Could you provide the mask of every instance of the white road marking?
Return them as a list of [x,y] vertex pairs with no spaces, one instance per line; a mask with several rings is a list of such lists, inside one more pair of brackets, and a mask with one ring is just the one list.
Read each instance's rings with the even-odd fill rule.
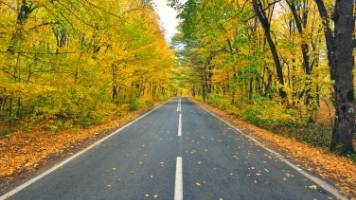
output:
[[181,99],[179,99],[179,111],[182,112],[182,106]]
[[181,99],[179,97],[177,108],[177,112],[181,112],[181,107],[182,109],[181,104]]
[[57,164],[52,167],[46,171],[31,179],[13,189],[6,193],[1,196],[0,195],[0,200],[6,200],[17,193],[26,188],[32,184],[38,181],[44,177],[50,174],[61,167],[85,153],[97,146],[126,128],[140,120],[159,108],[163,105],[169,102],[169,101],[157,107],[146,113],[142,115],[136,119],[128,123],[122,127],[118,129],[112,133],[99,140],[91,145],[80,151],[72,156]]
[[297,166],[291,162],[283,156],[277,152],[267,147],[252,136],[245,133],[237,127],[226,121],[222,118],[204,108],[202,109],[214,117],[223,122],[235,130],[239,133],[252,141],[257,145],[263,148],[269,152],[275,155],[278,159],[297,171],[298,172],[321,187],[322,188],[327,191],[338,199],[341,200],[347,200],[349,199],[342,194],[333,186],[321,179],[311,174]]
[[183,200],[183,185],[182,162],[182,157],[177,157],[176,164],[175,184],[174,199],[175,200]]
[[180,112],[179,116],[178,131],[178,136],[181,136],[182,134],[182,115]]

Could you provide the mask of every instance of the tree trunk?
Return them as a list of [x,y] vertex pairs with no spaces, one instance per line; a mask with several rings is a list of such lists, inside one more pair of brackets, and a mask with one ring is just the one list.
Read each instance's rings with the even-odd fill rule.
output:
[[[287,1],[287,5],[288,4],[294,19],[300,37],[302,37],[304,36],[303,19],[300,18],[298,14],[296,6],[294,1]],[[312,74],[311,73],[309,54],[309,47],[307,43],[303,40],[302,41],[301,45],[303,64],[305,73],[308,75]],[[306,20],[305,18],[304,20]]]
[[251,104],[252,103],[253,95],[253,78],[250,78],[249,82],[249,86],[248,99],[248,104]]
[[207,86],[206,73],[205,66],[202,73],[202,82],[203,80],[202,85],[202,96],[204,101],[206,101],[207,97]]
[[[305,88],[303,92],[304,96],[304,101],[305,105],[309,105],[311,98],[312,100],[311,91],[311,81],[308,80],[311,79],[312,71],[312,66],[310,63],[309,51],[309,47],[305,40],[303,39],[302,39],[301,45],[302,57],[304,69],[304,71],[307,76],[308,81],[305,81]],[[302,17],[298,15],[298,10],[296,6],[296,2],[294,1],[286,1],[290,9],[292,14],[299,34],[301,38],[303,38],[305,30],[305,26],[307,22],[307,18],[308,16],[307,11],[303,11],[303,15]],[[306,2],[303,2],[304,6],[302,7],[307,7]]]
[[112,100],[114,103],[117,99],[118,92],[117,91],[118,87],[117,80],[117,68],[116,64],[112,64],[111,68],[112,72]]
[[29,18],[29,16],[37,7],[31,4],[27,3],[27,1],[26,0],[22,0],[17,17],[17,19],[15,31],[11,38],[10,44],[7,49],[7,50],[10,54],[14,54],[16,53],[15,50],[17,46],[19,41],[21,40],[23,36],[22,31],[23,33],[23,28],[27,19]]
[[333,151],[336,151],[341,154],[347,154],[355,152],[352,145],[353,133],[355,129],[355,103],[354,96],[353,73],[354,59],[352,53],[353,48],[352,37],[354,28],[353,11],[353,1],[345,0],[337,0],[335,6],[334,20],[335,24],[335,29],[333,34],[330,27],[329,15],[322,0],[315,0],[318,7],[319,13],[323,20],[324,31],[327,45],[330,68],[332,79],[335,81],[334,86],[334,104],[336,112],[331,144],[329,148]]
[[258,0],[253,0],[253,6],[256,13],[256,15],[261,23],[263,29],[265,34],[266,39],[268,43],[272,54],[276,69],[278,81],[280,85],[279,92],[280,97],[284,100],[287,96],[287,94],[283,88],[284,84],[284,80],[281,62],[280,61],[277,49],[272,38],[270,30],[270,24],[263,9],[260,1]]
[[21,97],[18,97],[17,99],[17,103],[16,118],[19,119],[20,119],[21,115]]
[[336,65],[334,70],[335,86],[334,85],[335,93],[335,102],[336,113],[335,122],[331,146],[331,150],[339,151],[343,154],[353,153],[354,151],[352,144],[353,137],[353,133],[355,129],[355,102],[354,97],[353,74],[353,70],[354,62],[352,52],[353,48],[352,43],[352,33],[354,29],[353,12],[353,1],[337,0],[335,7],[335,60]]

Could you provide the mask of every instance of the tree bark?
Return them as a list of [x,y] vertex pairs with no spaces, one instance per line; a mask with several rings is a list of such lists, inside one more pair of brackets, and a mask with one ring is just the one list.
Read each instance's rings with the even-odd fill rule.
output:
[[327,45],[329,62],[332,79],[335,81],[334,86],[334,104],[336,112],[330,149],[341,154],[348,154],[354,152],[352,142],[355,129],[355,103],[354,96],[353,73],[354,59],[352,53],[353,48],[352,37],[354,28],[353,11],[354,3],[350,0],[336,0],[334,15],[334,22],[335,26],[334,33],[330,27],[330,18],[323,1],[321,0],[315,0],[318,7],[319,13],[323,20],[324,32]]
[[111,66],[112,76],[112,102],[114,102],[117,100],[118,90],[117,92],[118,87],[117,80],[117,68],[116,64],[112,64]]

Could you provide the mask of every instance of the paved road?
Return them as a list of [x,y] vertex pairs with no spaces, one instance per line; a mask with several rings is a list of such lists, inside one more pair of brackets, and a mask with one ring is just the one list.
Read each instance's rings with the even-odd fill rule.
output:
[[160,199],[165,200],[234,200],[245,199],[250,200],[259,199],[263,200],[294,199],[333,199],[332,195],[319,188],[315,189],[315,184],[268,152],[211,115],[186,99],[175,98],[154,111],[60,168],[20,191],[10,198],[14,200],[128,200]]

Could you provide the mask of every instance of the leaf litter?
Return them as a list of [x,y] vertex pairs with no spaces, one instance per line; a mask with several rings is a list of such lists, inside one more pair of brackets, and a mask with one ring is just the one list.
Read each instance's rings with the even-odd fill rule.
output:
[[[191,98],[192,101],[198,105],[221,117],[232,124],[239,127],[244,133],[252,136],[265,145],[272,148],[283,155],[285,155],[288,159],[292,160],[300,167],[304,169],[312,169],[310,171],[317,174],[327,180],[333,182],[336,188],[337,188],[345,194],[356,199],[356,165],[351,160],[344,157],[333,154],[320,148],[313,147],[310,145],[282,135],[276,134],[246,122],[240,119],[236,116],[223,111],[219,109],[196,100]],[[264,155],[270,159],[274,159],[274,156],[268,154]]]

